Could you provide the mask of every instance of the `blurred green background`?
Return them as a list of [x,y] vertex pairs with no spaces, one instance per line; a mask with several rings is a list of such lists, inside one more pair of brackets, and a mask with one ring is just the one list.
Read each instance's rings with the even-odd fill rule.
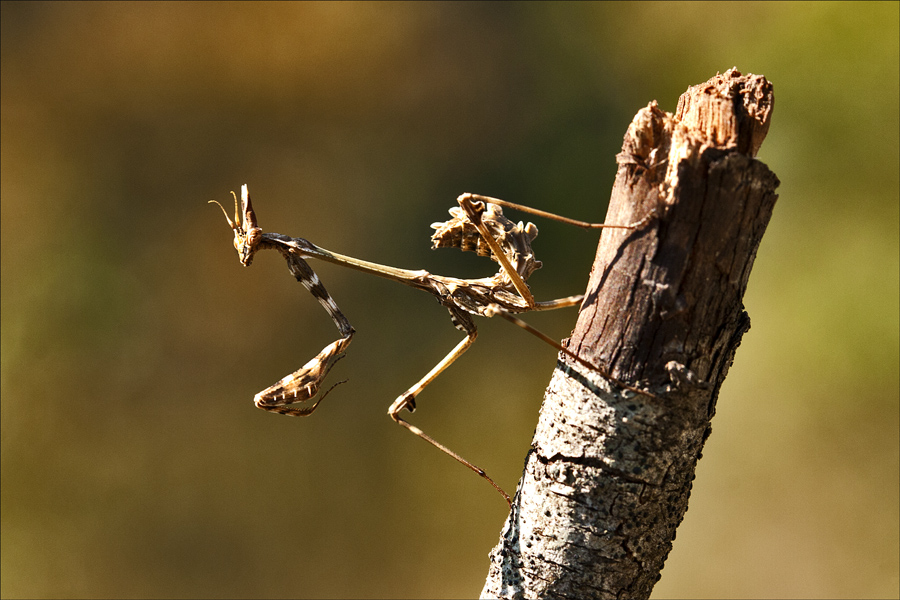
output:
[[[359,333],[329,380],[348,378],[309,419],[291,419],[254,409],[252,395],[304,363],[337,335],[323,309],[293,280],[277,253],[262,253],[249,270],[239,266],[227,224],[210,198],[229,206],[231,191],[248,182],[263,229],[306,238],[329,249],[396,266],[469,277],[494,272],[485,258],[429,249],[430,223],[445,219],[459,192],[484,193],[582,219],[603,220],[623,134],[635,113],[654,98],[670,113],[685,89],[733,66],[771,79],[777,100],[772,125],[759,157],[781,178],[780,197],[744,299],[753,322],[725,384],[687,514],[653,597],[898,597],[898,419],[900,326],[898,4],[442,4],[2,3],[2,597],[465,597],[479,594],[507,508],[486,483],[390,422],[386,407],[462,338],[432,298],[403,286],[322,263],[313,265]],[[480,320],[479,342],[422,395],[412,421],[484,468],[511,493],[515,489],[556,352],[501,320]],[[545,267],[530,281],[539,300],[580,293],[585,287],[598,236],[538,219],[536,250]],[[528,317],[554,338],[570,334],[574,310]]]

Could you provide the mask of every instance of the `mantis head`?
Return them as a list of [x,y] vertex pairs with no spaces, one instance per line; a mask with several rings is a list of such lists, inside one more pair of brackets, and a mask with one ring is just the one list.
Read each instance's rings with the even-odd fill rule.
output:
[[234,233],[234,246],[238,253],[242,265],[249,266],[264,232],[258,226],[249,195],[248,187],[245,183],[241,189],[241,207],[239,211],[237,196],[232,192],[235,199],[235,214],[234,221],[230,218],[222,205],[213,199],[209,202],[219,205]]

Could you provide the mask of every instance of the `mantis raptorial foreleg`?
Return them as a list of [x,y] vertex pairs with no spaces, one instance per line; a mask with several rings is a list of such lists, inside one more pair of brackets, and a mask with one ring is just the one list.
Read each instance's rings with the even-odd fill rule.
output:
[[[290,272],[305,287],[330,315],[342,337],[328,345],[317,355],[298,370],[283,378],[276,383],[255,395],[254,402],[257,407],[267,411],[290,416],[307,416],[313,413],[319,404],[338,383],[326,390],[312,405],[300,407],[291,405],[315,399],[325,378],[336,362],[342,358],[352,338],[354,330],[313,270],[295,251],[279,246],[278,248],[286,259]],[[244,265],[249,265],[258,246],[263,240],[264,235],[258,228],[246,185],[242,189],[243,220],[238,209],[238,201],[235,195],[235,221],[231,220],[224,208],[219,205],[235,233],[234,244]]]

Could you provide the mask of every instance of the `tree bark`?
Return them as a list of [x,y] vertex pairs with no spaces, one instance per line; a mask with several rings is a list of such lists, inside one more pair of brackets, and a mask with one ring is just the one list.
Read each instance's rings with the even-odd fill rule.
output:
[[741,304],[756,252],[775,204],[778,179],[765,165],[754,158],[768,130],[773,104],[772,85],[762,76],[746,75],[734,69],[689,89],[681,96],[675,116],[660,110],[654,101],[638,112],[626,133],[606,222],[623,225],[653,215],[636,230],[606,229],[601,238],[578,322],[567,347],[600,369],[590,370],[561,354],[543,401],[540,418],[512,508],[492,557],[483,597],[516,598],[648,598],[657,581],[687,507],[696,464],[709,432],[718,394],[750,319]]

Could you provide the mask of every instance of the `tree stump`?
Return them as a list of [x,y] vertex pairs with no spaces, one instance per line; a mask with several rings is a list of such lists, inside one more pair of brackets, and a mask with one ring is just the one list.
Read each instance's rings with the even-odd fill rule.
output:
[[625,136],[606,222],[620,225],[652,216],[637,230],[606,229],[602,234],[576,329],[566,347],[599,368],[591,371],[562,353],[543,401],[539,420],[513,506],[492,557],[482,597],[531,598],[649,598],[687,508],[696,464],[710,431],[718,393],[750,320],[741,303],[756,253],[776,201],[777,177],[755,156],[767,132],[773,107],[773,87],[764,77],[731,70],[683,93],[675,115],[661,111],[654,101],[637,113]]

